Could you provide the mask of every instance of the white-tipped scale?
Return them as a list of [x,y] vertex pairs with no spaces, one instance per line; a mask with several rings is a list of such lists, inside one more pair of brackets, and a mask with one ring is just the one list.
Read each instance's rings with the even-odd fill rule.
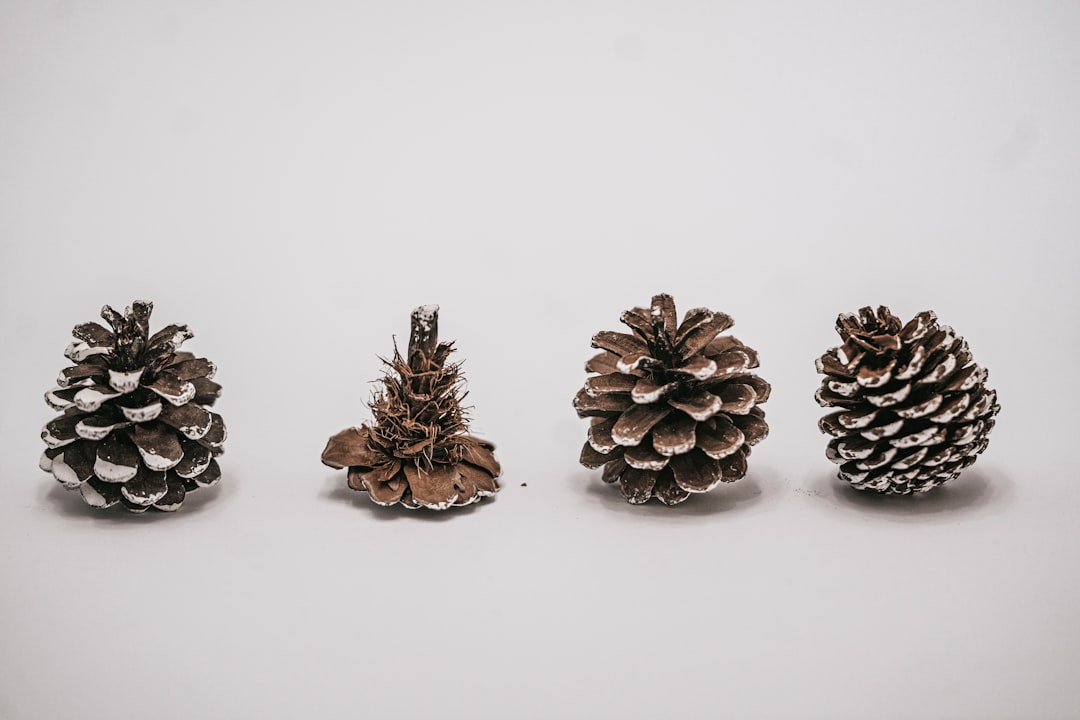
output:
[[58,411],[62,411],[74,405],[74,401],[64,398],[56,393],[66,390],[64,387],[58,386],[46,392],[44,397],[47,404],[53,409]]
[[887,407],[904,401],[910,394],[912,388],[909,383],[891,392],[881,395],[865,395],[867,401],[878,407]]
[[173,405],[179,406],[189,402],[196,396],[196,387],[190,382],[185,381],[181,386],[179,391],[175,393],[169,391],[152,385],[146,387],[162,397]]
[[111,432],[116,429],[129,425],[129,422],[119,422],[108,425],[101,426],[88,424],[84,421],[80,421],[76,426],[75,430],[78,436],[84,439],[96,441],[102,440]]
[[966,445],[974,441],[977,436],[982,429],[983,425],[981,421],[974,424],[961,427],[954,435],[951,439],[952,443],[957,446]]
[[[121,494],[130,502],[141,507],[142,509],[146,509],[153,505],[166,495],[167,491],[167,485],[162,484],[164,489],[158,489],[153,494],[141,495],[134,493],[129,490],[129,486],[125,484],[121,489]],[[137,512],[139,511],[132,508],[128,508]]]
[[923,446],[918,448],[915,452],[902,458],[894,463],[893,468],[900,470],[907,470],[918,466],[929,451],[927,447]]
[[51,470],[54,477],[67,488],[75,488],[82,484],[76,472],[68,465],[64,461],[64,454],[62,453],[53,459]]
[[111,503],[89,483],[84,483],[79,486],[80,491],[85,502],[92,507],[100,508],[104,508],[108,507],[116,502],[115,500]]
[[94,470],[94,474],[104,482],[121,483],[126,482],[134,478],[138,471],[138,467],[116,464],[103,459],[99,456],[95,459]]
[[679,402],[668,400],[669,404],[685,413],[698,422],[702,422],[717,414],[724,405],[723,399],[715,395],[703,391],[698,398],[705,401],[698,404],[693,404],[689,402]]
[[957,357],[950,353],[944,357],[940,363],[924,376],[916,381],[919,384],[925,384],[938,382],[949,376],[956,368],[957,364]]
[[80,342],[73,342],[64,350],[64,355],[70,360],[77,363],[81,362],[93,355],[109,353],[110,346],[91,346],[86,343]]
[[676,369],[677,372],[688,374],[699,380],[704,380],[710,378],[717,373],[718,367],[717,363],[713,360],[703,355],[697,355],[684,365]]
[[888,447],[877,455],[872,455],[863,460],[857,462],[856,467],[863,470],[872,470],[886,465],[895,457],[898,452],[897,448]]
[[137,448],[145,466],[149,469],[154,471],[161,472],[171,469],[178,464],[182,457],[172,458],[164,456],[138,446]]
[[875,410],[871,412],[859,411],[841,413],[835,417],[837,421],[842,427],[849,429],[859,429],[869,426],[877,417],[879,411]]
[[856,377],[856,382],[863,387],[874,388],[883,386],[889,382],[893,377],[892,373],[896,363],[896,358],[892,358],[886,366],[879,371],[871,369],[865,366],[860,369]]
[[638,371],[643,365],[647,365],[651,363],[656,363],[655,359],[647,355],[641,354],[632,354],[624,357],[620,357],[615,364],[618,371],[629,374]]
[[111,387],[119,393],[123,394],[131,392],[138,387],[145,368],[140,368],[136,370],[127,372],[109,369],[109,383]]
[[162,406],[161,402],[154,402],[149,405],[138,408],[133,408],[121,407],[121,411],[126,419],[132,422],[147,422],[156,419],[160,414],[162,410]]
[[827,389],[843,397],[853,397],[859,390],[859,384],[856,382],[842,382],[838,380],[829,378],[825,384]]
[[944,429],[936,426],[930,426],[920,431],[898,438],[890,438],[889,443],[893,446],[899,448],[907,448],[919,446],[926,446],[938,444],[944,440],[946,434]]
[[913,348],[911,356],[907,364],[899,372],[895,373],[894,377],[899,380],[907,380],[911,379],[920,372],[927,358],[927,354],[925,346],[920,345]]
[[67,439],[61,439],[51,434],[47,425],[45,425],[42,430],[41,437],[49,448],[56,448],[64,446],[76,441],[79,437],[75,437]]
[[903,418],[890,423],[871,428],[863,429],[860,433],[864,438],[874,441],[887,437],[893,436],[900,431],[904,424]]
[[[215,461],[211,459],[206,470],[193,478],[197,486],[201,488],[211,487],[219,482],[221,478],[221,473],[220,468]],[[374,500],[374,495],[371,499]]]
[[677,387],[677,383],[670,383],[663,385],[646,384],[639,381],[631,391],[631,399],[637,404],[649,404],[657,402],[663,397],[671,393]]
[[90,386],[79,391],[74,398],[74,403],[78,409],[84,412],[93,412],[99,409],[103,403],[120,395],[118,392],[108,392],[107,389],[95,386]]
[[191,479],[196,478],[204,473],[209,466],[212,459],[212,455],[208,453],[204,456],[200,456],[197,462],[193,463],[190,468],[186,468],[182,470],[174,468],[174,472],[180,477],[186,479]]
[[624,460],[630,467],[642,470],[659,471],[663,469],[668,463],[670,458],[655,452],[652,448],[643,444],[628,449],[624,456]]
[[870,457],[873,453],[876,446],[872,443],[859,444],[851,439],[845,439],[837,443],[836,449],[840,456],[847,460],[861,460]]
[[921,403],[903,408],[899,408],[894,411],[902,418],[909,419],[921,417],[933,413],[939,409],[944,399],[941,394],[936,394]]

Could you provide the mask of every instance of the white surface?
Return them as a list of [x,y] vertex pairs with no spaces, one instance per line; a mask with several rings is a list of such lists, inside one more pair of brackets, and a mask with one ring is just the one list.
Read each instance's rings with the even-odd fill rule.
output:
[[[1080,716],[1080,493],[1075,460],[1080,154],[1080,6],[1074,3],[735,4],[87,3],[68,1],[0,5],[0,334],[4,339],[0,448],[0,718],[890,718],[1058,718]],[[766,407],[772,427],[745,480],[675,508],[629,506],[575,461],[586,430],[570,408],[593,331],[618,328],[618,313],[666,289],[684,310],[702,304],[734,315],[736,335],[758,349],[775,394]],[[139,297],[155,300],[154,326],[187,321],[197,334],[187,346],[219,363],[229,440],[219,489],[199,491],[175,516],[93,512],[37,468],[39,426],[52,416],[41,397],[62,365],[69,327]],[[917,501],[884,502],[838,489],[816,426],[814,357],[835,343],[835,314],[880,302],[904,317],[930,307],[968,339],[1004,406],[988,452],[956,483]],[[407,343],[409,311],[429,301],[441,304],[440,336],[459,342],[478,431],[499,443],[504,489],[493,502],[439,515],[380,510],[317,460],[328,435],[368,417],[364,404],[393,336]]]

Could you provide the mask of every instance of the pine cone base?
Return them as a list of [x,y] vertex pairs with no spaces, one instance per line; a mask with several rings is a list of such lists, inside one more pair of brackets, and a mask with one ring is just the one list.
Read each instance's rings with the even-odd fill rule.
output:
[[815,397],[821,406],[840,408],[820,420],[819,429],[832,437],[826,452],[828,459],[840,466],[838,476],[857,489],[904,495],[925,492],[957,477],[963,470],[971,466],[988,445],[988,437],[1000,409],[996,392],[986,386],[987,371],[974,363],[966,341],[947,326],[940,326],[932,310],[920,313],[904,325],[884,305],[875,311],[865,306],[857,314],[841,314],[837,321],[837,330],[845,344],[827,351],[817,362],[817,371],[825,376]]

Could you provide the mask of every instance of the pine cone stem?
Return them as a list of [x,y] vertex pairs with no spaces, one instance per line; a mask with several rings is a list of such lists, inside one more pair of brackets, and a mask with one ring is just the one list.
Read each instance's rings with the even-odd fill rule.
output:
[[411,369],[416,372],[421,372],[425,370],[426,361],[432,357],[438,344],[438,317],[439,305],[420,305],[411,313],[411,331],[408,352],[409,364]]

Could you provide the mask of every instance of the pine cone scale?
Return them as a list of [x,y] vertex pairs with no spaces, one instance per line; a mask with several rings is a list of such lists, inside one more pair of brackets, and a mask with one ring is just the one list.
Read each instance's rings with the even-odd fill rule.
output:
[[211,458],[208,466],[203,472],[191,479],[191,483],[185,483],[185,487],[190,491],[194,486],[201,487],[211,487],[221,480],[221,474],[220,467],[215,458]]
[[683,489],[676,483],[674,475],[671,469],[667,468],[659,474],[652,490],[654,496],[664,504],[668,506],[672,506],[680,503],[688,499],[691,493]]
[[609,351],[620,357],[624,357],[636,355],[648,355],[650,351],[646,343],[634,335],[610,331],[602,331],[593,336],[592,341],[593,347]]
[[609,453],[604,453],[597,450],[587,441],[583,446],[579,458],[579,462],[587,468],[594,469],[604,466],[616,457],[621,458],[623,454],[623,447],[617,446]]
[[695,445],[711,458],[718,460],[734,453],[746,442],[746,436],[729,420],[721,415],[724,423],[718,423],[721,427],[713,429],[703,424],[699,424],[696,429],[695,440]]
[[748,468],[748,464],[747,460],[750,449],[748,445],[743,445],[739,450],[721,459],[720,466],[723,481],[732,481],[742,477],[746,474]]
[[642,380],[633,376],[615,372],[607,374],[595,376],[588,379],[585,390],[587,394],[594,397],[598,394],[609,393],[626,393],[636,391],[638,383]]
[[611,435],[614,442],[619,445],[628,446],[633,446],[641,444],[649,432],[672,412],[671,408],[661,405],[654,404],[650,405],[630,404],[617,418],[612,427]]
[[621,489],[625,498],[632,504],[645,504],[652,496],[658,473],[651,471],[643,470],[629,466],[620,477]]
[[655,449],[646,444],[642,444],[637,446],[627,448],[623,455],[623,459],[630,467],[643,470],[658,471],[664,468],[668,463],[670,458],[655,451]]
[[178,464],[183,457],[183,453],[179,439],[174,429],[156,421],[149,423],[136,425],[130,433],[130,437],[140,454],[143,465],[154,471],[166,471]]
[[690,330],[684,336],[676,338],[676,346],[684,357],[692,357],[705,350],[712,341],[722,332],[730,328],[733,322],[730,316],[722,313],[716,313],[706,321]]
[[493,454],[494,446],[473,436],[464,436],[460,448],[462,461],[472,465],[486,472],[492,480],[501,474],[501,466]]
[[614,426],[618,419],[614,417],[606,418],[593,418],[588,431],[588,443],[596,451],[602,453],[607,453],[614,449],[618,444],[614,439],[612,433]]
[[123,483],[136,477],[141,465],[141,459],[137,448],[118,433],[110,435],[101,443],[97,447],[94,474],[104,482],[110,482]]
[[389,479],[380,483],[374,479],[369,479],[354,467],[349,467],[349,486],[354,490],[362,490],[367,492],[369,498],[378,505],[393,505],[402,501],[403,496],[408,488],[408,481],[403,473],[398,473]]
[[698,380],[705,380],[715,376],[718,368],[716,361],[709,357],[702,355],[697,355],[690,359],[686,363],[676,367],[670,368],[669,372],[677,377],[687,375]]
[[85,502],[92,507],[105,508],[117,504],[120,500],[120,486],[105,483],[96,478],[91,478],[78,487]]
[[206,436],[213,427],[213,414],[204,408],[190,403],[179,407],[169,404],[161,407],[155,419],[175,429],[188,439],[197,440]]
[[142,466],[134,478],[124,483],[121,487],[121,496],[137,506],[148,506],[152,505],[165,496],[168,491],[168,485],[165,473],[150,470]]
[[380,463],[382,456],[374,451],[368,444],[369,428],[350,427],[331,436],[322,454],[322,462],[331,467],[339,469],[351,466],[365,466],[372,467]]
[[[679,383],[675,381],[669,382],[662,382],[654,378],[642,377],[637,380],[631,391],[631,400],[638,404],[652,404],[673,393],[679,388]],[[634,376],[622,376],[632,378]]]
[[589,359],[586,363],[585,368],[586,372],[593,372],[605,374],[622,374],[617,368],[616,364],[618,357],[612,353],[604,351]]
[[667,404],[676,409],[681,411],[697,422],[702,422],[712,417],[724,407],[724,401],[703,388],[699,388],[695,394],[681,401],[673,398],[667,398]]
[[652,429],[651,444],[659,454],[671,457],[689,452],[696,446],[698,423],[693,417],[682,413],[676,412],[668,415]]
[[187,440],[181,440],[182,452],[183,457],[171,470],[182,479],[192,479],[204,473],[212,462],[212,453],[210,449],[198,443]]
[[721,482],[723,474],[718,463],[708,462],[705,455],[699,450],[692,450],[689,452],[674,456],[671,461],[671,467],[676,484],[685,491],[691,493],[703,493],[712,490]]
[[187,494],[186,488],[182,482],[169,482],[167,492],[160,498],[156,501],[155,506],[160,509],[166,511],[174,511],[180,508]]
[[459,488],[461,497],[469,502],[476,501],[484,497],[490,497],[497,492],[498,486],[492,473],[472,464],[463,462],[458,466],[459,474]]
[[[688,334],[692,331],[712,321],[718,315],[707,308],[701,307],[691,309],[686,312],[683,322],[678,326],[674,341],[674,346],[679,346],[683,344]],[[646,339],[652,334],[654,328],[650,325],[644,329]]]

